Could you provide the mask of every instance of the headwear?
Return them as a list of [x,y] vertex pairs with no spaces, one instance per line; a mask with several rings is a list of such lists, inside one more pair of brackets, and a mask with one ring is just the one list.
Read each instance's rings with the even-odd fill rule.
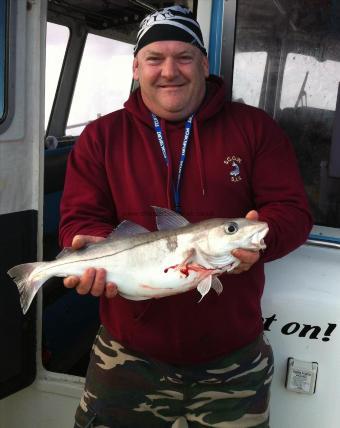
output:
[[172,40],[182,41],[197,47],[202,51],[204,55],[207,55],[204,45],[203,39],[200,27],[193,14],[189,9],[178,5],[167,7],[146,16],[141,23],[134,50],[134,54],[135,56],[140,49],[149,44],[157,41]]

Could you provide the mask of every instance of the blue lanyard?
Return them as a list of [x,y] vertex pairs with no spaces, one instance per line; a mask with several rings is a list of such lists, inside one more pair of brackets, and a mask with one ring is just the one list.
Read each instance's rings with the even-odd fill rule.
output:
[[[174,186],[174,190],[175,208],[178,213],[180,210],[180,183],[182,175],[182,172],[186,156],[186,152],[187,146],[190,136],[193,118],[193,113],[186,121],[180,159],[176,186]],[[152,112],[154,127],[156,134],[166,165],[168,167],[169,160],[163,135],[159,120],[156,115]]]

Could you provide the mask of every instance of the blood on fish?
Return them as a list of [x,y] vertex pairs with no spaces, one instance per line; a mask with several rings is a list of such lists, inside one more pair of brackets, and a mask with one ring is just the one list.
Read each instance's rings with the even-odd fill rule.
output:
[[170,269],[178,270],[187,277],[189,276],[189,265],[175,265],[164,269],[164,273],[167,273],[169,270]]
[[170,287],[154,287],[149,285],[143,284],[141,284],[140,287],[142,288],[154,290],[163,290],[168,289],[172,290],[172,288]]
[[177,264],[179,265],[174,265],[164,269],[164,273],[167,273],[169,269],[179,270],[181,273],[185,275],[185,277],[188,277],[190,273],[190,270],[196,272],[203,272],[212,271],[215,269],[208,269],[200,265],[194,264],[189,264],[185,265]]
[[164,273],[167,273],[169,269],[179,270],[179,271],[187,277],[189,276],[189,267],[194,265],[190,265],[187,263],[190,259],[195,254],[195,250],[196,249],[192,248],[187,252],[187,256],[181,264],[174,265],[164,269]]

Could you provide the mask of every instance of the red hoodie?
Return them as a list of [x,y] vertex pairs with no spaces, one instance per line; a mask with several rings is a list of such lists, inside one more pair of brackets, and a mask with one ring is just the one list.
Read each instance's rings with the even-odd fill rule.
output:
[[[252,342],[263,330],[260,305],[264,282],[264,270],[263,263],[283,256],[304,242],[313,224],[293,150],[288,140],[272,119],[261,110],[241,104],[225,102],[226,96],[223,82],[218,77],[209,77],[207,95],[199,111],[195,114],[181,182],[181,214],[192,222],[215,217],[241,217],[254,208],[258,210],[261,220],[268,222],[270,231],[266,238],[267,248],[257,263],[247,272],[237,275],[225,274],[220,278],[225,290],[219,297],[213,290],[198,304],[199,295],[196,290],[170,297],[143,301],[131,301],[118,296],[110,300],[101,297],[101,320],[113,337],[129,349],[140,352],[149,357],[176,364],[191,364],[204,362],[227,354]],[[173,123],[160,120],[171,161],[166,167],[150,114],[137,90],[130,96],[123,109],[104,116],[88,125],[78,140],[69,158],[66,180],[61,209],[60,239],[63,246],[70,246],[73,237],[77,234],[107,236],[118,223],[125,219],[133,221],[151,230],[156,230],[152,206],[173,208],[172,179],[176,179],[183,139],[184,123]]]

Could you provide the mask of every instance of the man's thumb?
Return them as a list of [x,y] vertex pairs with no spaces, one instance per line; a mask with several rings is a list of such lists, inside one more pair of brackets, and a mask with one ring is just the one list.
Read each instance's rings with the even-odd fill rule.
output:
[[259,217],[258,212],[256,210],[252,210],[248,212],[245,218],[252,221],[257,221]]
[[85,245],[87,241],[86,242],[85,236],[79,235],[75,235],[72,241],[72,248],[76,250],[81,248]]

